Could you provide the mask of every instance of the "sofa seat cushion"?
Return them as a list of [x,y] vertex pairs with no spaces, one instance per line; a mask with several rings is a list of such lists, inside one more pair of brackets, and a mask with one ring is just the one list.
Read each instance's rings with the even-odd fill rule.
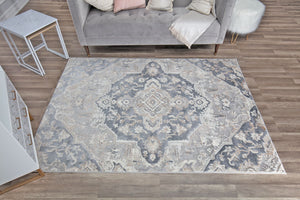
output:
[[[87,39],[88,45],[138,45],[142,44],[145,45],[149,44],[153,45],[168,44],[182,44],[169,32],[169,27],[174,20],[190,11],[182,7],[177,7],[171,12],[149,10],[143,9],[145,8],[123,11],[115,14],[111,12],[102,12],[96,9],[92,8],[91,9],[84,26],[84,33]],[[217,39],[220,27],[219,23],[216,20],[206,32],[199,39],[207,37]]]

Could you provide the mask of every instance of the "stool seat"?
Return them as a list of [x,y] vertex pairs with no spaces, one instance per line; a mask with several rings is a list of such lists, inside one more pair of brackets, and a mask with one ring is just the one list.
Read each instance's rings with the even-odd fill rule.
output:
[[260,23],[261,19],[264,14],[265,9],[265,5],[258,0],[237,0],[233,10],[231,21],[228,30],[234,33],[240,34],[242,35],[246,35],[255,31],[258,27]]

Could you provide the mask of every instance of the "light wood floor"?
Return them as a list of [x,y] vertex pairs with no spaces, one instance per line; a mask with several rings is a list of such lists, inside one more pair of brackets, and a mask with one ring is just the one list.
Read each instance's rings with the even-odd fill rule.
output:
[[[238,58],[242,70],[256,102],[262,114],[288,175],[256,175],[178,174],[97,174],[47,173],[45,177],[1,196],[0,199],[104,199],[124,199],[145,200],[158,198],[163,199],[191,200],[206,199],[253,199],[300,199],[300,0],[262,0],[267,7],[265,15],[259,28],[255,33],[250,35],[248,42],[243,38],[239,39],[236,45],[229,44],[230,35],[225,39],[225,44],[221,46],[217,58]],[[20,67],[15,60],[7,45],[0,35],[0,62],[25,101],[35,119],[32,124],[34,132],[36,130],[67,61],[43,50],[40,51],[39,56],[47,74],[44,78]],[[189,50],[182,47],[151,47],[145,47],[91,48],[92,56],[99,57],[189,57],[210,58],[214,57],[212,46],[196,48]],[[23,10],[34,9],[58,18],[69,53],[71,57],[85,57],[84,49],[79,45],[68,9],[67,3],[63,0],[31,0]],[[59,47],[54,30],[45,35],[51,47]],[[18,44],[22,50],[26,50],[24,43],[19,39]]]

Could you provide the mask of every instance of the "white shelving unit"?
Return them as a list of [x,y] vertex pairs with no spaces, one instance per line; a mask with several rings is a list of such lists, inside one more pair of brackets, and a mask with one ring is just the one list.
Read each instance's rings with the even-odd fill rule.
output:
[[[26,105],[12,83],[0,65],[0,185],[2,185],[13,180],[32,172],[38,170],[40,176],[43,176],[43,172],[39,169],[39,165],[32,131],[28,109]],[[8,188],[4,191],[0,191],[0,194],[12,189]],[[27,180],[29,183],[31,180]]]

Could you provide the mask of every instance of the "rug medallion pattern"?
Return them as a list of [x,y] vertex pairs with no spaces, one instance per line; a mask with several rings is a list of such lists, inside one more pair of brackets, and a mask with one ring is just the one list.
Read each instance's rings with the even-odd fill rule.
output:
[[232,59],[173,59],[71,58],[68,63],[55,91],[36,135],[36,141],[40,164],[43,170],[51,172],[161,172],[167,173],[190,172],[252,173],[285,173],[284,169],[246,83],[236,60]]

